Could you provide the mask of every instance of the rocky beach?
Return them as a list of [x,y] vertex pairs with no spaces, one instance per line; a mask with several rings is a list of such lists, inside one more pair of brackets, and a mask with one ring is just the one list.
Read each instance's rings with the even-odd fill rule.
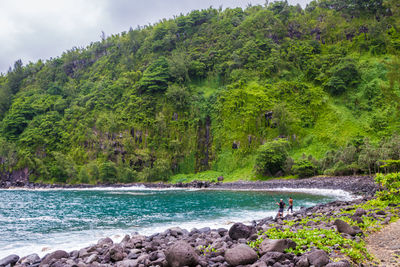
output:
[[[380,209],[366,209],[358,207],[371,199],[377,188],[371,176],[356,176],[354,177],[326,177],[295,180],[275,180],[255,182],[215,183],[200,182],[196,181],[189,184],[170,185],[166,184],[147,184],[143,186],[158,187],[186,187],[235,190],[255,190],[282,188],[294,188],[342,189],[360,196],[352,201],[337,201],[308,208],[302,208],[292,214],[285,214],[284,219],[270,217],[255,221],[249,226],[238,221],[228,229],[211,229],[207,227],[200,229],[182,229],[178,227],[171,228],[161,233],[146,236],[135,233],[126,236],[118,244],[109,238],[105,238],[90,246],[72,251],[59,250],[46,255],[41,258],[36,254],[12,255],[0,260],[0,266],[37,267],[51,267],[118,266],[122,267],[149,266],[250,266],[255,267],[272,266],[276,267],[283,266],[350,266],[354,265],[367,266],[360,260],[346,256],[340,252],[351,249],[351,242],[361,243],[365,236],[364,231],[359,226],[375,220],[380,225],[389,224],[392,218],[400,215],[400,205],[393,205]],[[314,242],[300,246],[301,251],[293,250],[300,245],[290,238],[274,238],[267,233],[289,230],[294,233],[321,231],[325,233],[314,236]],[[343,238],[335,242],[319,246],[317,240],[326,238],[332,232]],[[400,253],[400,248],[393,247],[393,253]],[[362,257],[369,258],[368,262],[373,262],[371,257],[366,253]],[[35,188],[35,185],[25,185],[25,187]],[[293,252],[287,252],[289,248]]]

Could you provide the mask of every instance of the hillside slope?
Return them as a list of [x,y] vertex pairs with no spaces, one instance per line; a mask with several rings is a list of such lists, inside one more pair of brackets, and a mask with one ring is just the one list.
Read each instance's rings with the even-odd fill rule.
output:
[[[154,25],[130,30],[91,44],[85,48],[73,48],[54,59],[24,65],[18,60],[6,76],[0,76],[0,164],[3,182],[15,176],[37,182],[76,183],[104,183],[169,180],[184,181],[190,178],[216,178],[222,175],[227,179],[260,179],[265,176],[292,175],[373,173],[379,170],[380,160],[400,160],[399,114],[400,94],[400,7],[396,0],[377,1],[320,0],[311,2],[304,11],[298,6],[290,6],[285,1],[272,3],[267,6],[250,6],[245,9],[207,9],[161,21]],[[276,138],[285,140],[285,157],[276,170],[268,169],[260,172],[261,155]]]

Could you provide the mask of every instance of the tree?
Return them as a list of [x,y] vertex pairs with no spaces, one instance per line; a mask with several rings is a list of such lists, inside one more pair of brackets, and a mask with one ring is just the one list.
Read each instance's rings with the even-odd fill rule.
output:
[[288,157],[287,149],[289,145],[287,141],[282,139],[277,139],[279,140],[270,141],[259,147],[257,151],[255,170],[257,174],[268,176],[276,176],[281,171],[282,175],[285,168],[285,164]]
[[170,75],[168,62],[165,57],[160,57],[154,62],[143,72],[143,76],[139,82],[138,87],[140,92],[145,92],[154,93],[163,92],[167,89],[169,80],[170,80]]
[[24,80],[24,75],[23,64],[21,60],[19,59],[14,63],[14,67],[11,71],[11,68],[8,73],[8,86],[11,91],[12,94],[16,94],[19,90],[22,83],[23,78]]

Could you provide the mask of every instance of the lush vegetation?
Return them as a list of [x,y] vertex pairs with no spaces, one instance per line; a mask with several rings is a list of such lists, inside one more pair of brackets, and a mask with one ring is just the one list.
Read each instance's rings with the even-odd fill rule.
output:
[[[336,219],[340,219],[353,226],[359,227],[365,235],[367,235],[380,229],[385,222],[385,216],[379,217],[367,216],[371,213],[383,210],[385,214],[389,212],[393,215],[390,219],[391,222],[398,220],[398,209],[400,201],[400,173],[390,173],[386,175],[380,174],[376,175],[375,182],[382,187],[376,194],[375,198],[362,204],[355,205],[349,208],[344,209],[336,216],[331,216],[334,214],[313,214],[314,218],[307,217],[294,220],[284,221],[285,227],[273,227],[264,232],[259,233],[260,237],[255,241],[249,242],[250,247],[257,248],[263,242],[265,238],[274,239],[283,239],[288,238],[296,242],[296,248],[290,248],[285,252],[291,252],[297,254],[301,254],[316,248],[323,250],[329,253],[334,249],[347,257],[357,264],[365,261],[372,260],[372,256],[368,252],[364,240],[360,238],[353,240],[347,238],[334,229],[324,229],[324,227],[315,227],[311,226],[327,223],[331,225]],[[351,217],[359,207],[363,209],[368,213],[362,216],[362,221],[353,220]],[[291,227],[301,225],[301,228],[294,231]],[[361,234],[356,235],[361,236]]]
[[[382,170],[383,160],[400,160],[399,118],[400,88],[400,9],[396,0],[363,1],[341,0],[320,0],[311,2],[304,10],[299,6],[291,6],[284,1],[246,8],[218,9],[209,8],[110,36],[83,48],[74,48],[53,59],[24,65],[19,59],[6,75],[0,75],[0,164],[2,173],[29,167],[31,181],[66,183],[103,183],[169,180],[186,180],[185,176],[206,172],[207,177],[223,175],[227,179],[252,179],[270,175],[295,175],[373,173]],[[272,155],[275,139],[284,139],[287,144],[277,155]],[[268,169],[268,157],[275,161],[272,169]]]

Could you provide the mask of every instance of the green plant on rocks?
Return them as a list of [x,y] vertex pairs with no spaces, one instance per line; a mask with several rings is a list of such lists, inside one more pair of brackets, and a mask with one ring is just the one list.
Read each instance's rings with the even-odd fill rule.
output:
[[[297,243],[296,249],[287,249],[286,253],[302,254],[310,250],[314,247],[325,251],[329,253],[333,250],[338,251],[346,255],[354,261],[356,262],[360,262],[371,258],[366,249],[364,241],[357,242],[357,241],[344,238],[342,235],[334,230],[329,229],[314,229],[309,227],[305,227],[302,229],[298,229],[297,231],[293,231],[289,228],[282,230],[276,228],[272,228],[263,233],[263,235],[271,239],[290,239]],[[257,240],[249,243],[249,247],[257,248],[264,239],[260,238]]]
[[380,185],[384,190],[377,192],[377,197],[381,200],[385,200],[389,201],[393,203],[400,203],[400,172],[396,172],[398,173],[392,173],[385,175],[380,173],[376,175],[375,179],[376,183]]

